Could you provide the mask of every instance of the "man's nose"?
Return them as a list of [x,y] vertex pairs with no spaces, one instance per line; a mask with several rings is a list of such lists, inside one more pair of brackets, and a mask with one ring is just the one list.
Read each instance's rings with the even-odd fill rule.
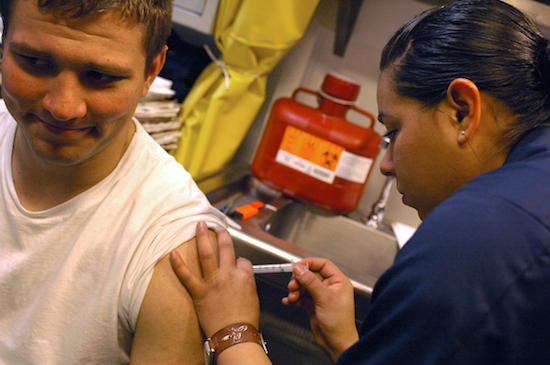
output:
[[43,99],[43,106],[56,120],[65,121],[84,117],[87,112],[87,107],[84,96],[86,90],[79,80],[78,76],[67,73],[60,73],[51,81],[50,86]]

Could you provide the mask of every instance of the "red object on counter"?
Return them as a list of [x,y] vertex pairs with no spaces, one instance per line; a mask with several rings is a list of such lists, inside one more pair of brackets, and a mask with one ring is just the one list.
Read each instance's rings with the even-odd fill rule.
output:
[[[374,161],[379,153],[381,138],[374,130],[375,117],[370,113],[354,106],[360,87],[359,83],[344,76],[331,72],[326,75],[320,92],[316,92],[303,88],[296,89],[291,98],[281,98],[274,103],[263,137],[255,157],[252,167],[253,174],[266,185],[294,198],[336,213],[347,213],[356,209],[361,199]],[[365,128],[345,120],[346,113],[351,109],[369,118],[371,122],[369,127]],[[316,109],[296,101],[296,96],[300,91],[318,96],[320,106]]]
[[255,215],[260,211],[258,210],[264,207],[264,203],[263,203],[259,201],[256,201],[252,203],[244,206],[241,206],[235,209],[230,215],[232,218],[244,220],[249,218]]

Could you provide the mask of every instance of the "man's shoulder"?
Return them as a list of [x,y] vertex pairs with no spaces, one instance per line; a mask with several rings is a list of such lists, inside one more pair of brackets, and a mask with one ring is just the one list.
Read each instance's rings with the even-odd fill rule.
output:
[[117,168],[116,172],[121,178],[133,180],[140,179],[139,187],[145,190],[153,185],[153,189],[157,189],[158,185],[175,186],[185,187],[192,182],[192,178],[186,171],[183,166],[175,161],[174,157],[167,153],[143,128],[140,123],[134,120],[136,131],[133,137],[132,141],[121,160]]

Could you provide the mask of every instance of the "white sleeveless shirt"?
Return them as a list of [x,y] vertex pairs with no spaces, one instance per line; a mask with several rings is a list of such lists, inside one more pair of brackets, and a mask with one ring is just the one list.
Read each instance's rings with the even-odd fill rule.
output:
[[157,262],[169,252],[194,236],[196,223],[201,220],[212,226],[225,225],[223,215],[210,205],[189,174],[146,133],[137,121],[135,135],[119,164],[109,176],[85,192],[62,204],[42,212],[29,212],[21,206],[14,187],[11,169],[11,159],[16,123],[7,110],[4,103],[0,103],[0,364],[128,364],[132,338],[143,298]]

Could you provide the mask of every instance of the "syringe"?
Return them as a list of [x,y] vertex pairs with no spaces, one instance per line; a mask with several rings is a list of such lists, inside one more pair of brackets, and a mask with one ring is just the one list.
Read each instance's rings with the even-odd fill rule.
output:
[[294,262],[290,262],[292,263],[278,264],[253,265],[253,269],[255,274],[278,273],[285,273],[292,272],[295,266]]
[[280,273],[288,273],[293,272],[294,266],[295,268],[295,263],[293,262],[289,262],[291,263],[277,264],[255,265],[253,265],[253,269],[255,274]]

